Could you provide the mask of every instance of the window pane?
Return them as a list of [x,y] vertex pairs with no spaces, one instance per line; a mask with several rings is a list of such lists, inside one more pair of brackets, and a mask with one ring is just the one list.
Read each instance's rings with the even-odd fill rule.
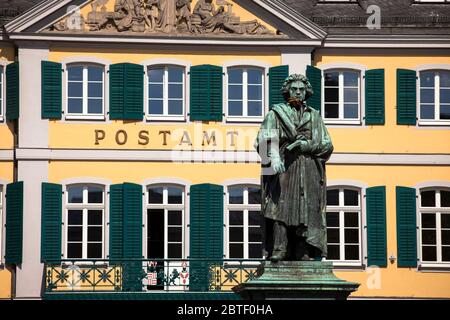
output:
[[152,204],[162,204],[163,202],[163,187],[153,187],[148,189],[149,191],[149,203]]
[[68,244],[68,248],[67,257],[70,259],[78,259],[82,258],[82,244],[80,243],[70,243]]
[[344,102],[358,102],[358,89],[349,88],[345,88],[344,91]]
[[102,217],[103,219],[103,214],[102,210],[89,210],[88,213],[88,225],[92,226],[94,225],[98,226],[102,226],[103,224]]
[[344,205],[347,206],[358,206],[359,204],[359,192],[354,190],[350,190],[346,189],[345,191],[344,189]]
[[339,191],[338,189],[334,189],[332,190],[328,190],[327,193],[327,205],[339,205]]
[[82,227],[73,227],[69,226],[68,229],[68,231],[67,240],[72,242],[73,241],[82,241]]
[[89,83],[88,86],[88,97],[103,97],[103,84],[99,83]]
[[325,118],[331,119],[335,119],[339,118],[339,108],[338,104],[325,104]]
[[163,97],[163,84],[149,84],[149,98],[152,99],[152,98],[155,99],[155,98],[162,99]]
[[243,240],[243,227],[230,227],[229,230],[229,241],[232,242],[242,242]]
[[258,259],[263,257],[262,249],[262,245],[260,244],[249,244],[249,258],[253,258]]
[[81,210],[69,210],[68,213],[68,224],[71,225],[82,225],[83,217],[83,211]]
[[251,84],[262,84],[262,75],[263,75],[262,71],[253,69],[249,69],[248,72],[248,83]]
[[249,242],[261,242],[262,240],[262,236],[261,229],[258,227],[249,227],[249,231],[248,229],[249,235]]
[[355,212],[350,212],[352,213],[346,212],[344,215],[344,226],[347,227],[359,227],[359,220],[358,222],[359,213]]
[[344,86],[347,87],[349,86],[354,87],[358,87],[358,82],[359,74],[355,72],[350,72],[346,71],[345,73],[344,71]]
[[229,252],[230,258],[243,258],[243,245],[241,244],[230,244],[229,247]]
[[148,228],[147,243],[148,245],[147,254],[149,258],[164,258],[164,229],[164,209],[149,209],[147,217]]
[[450,103],[450,89],[441,89],[440,92],[440,102],[443,103]]
[[71,98],[69,99],[68,100],[68,113],[71,114],[82,113],[82,99],[75,99]]
[[228,71],[228,82],[231,83],[242,83],[243,81],[243,70],[241,69],[233,69]]
[[244,188],[242,187],[233,187],[228,189],[229,197],[229,203],[232,204],[242,204],[244,203],[243,196]]
[[168,227],[168,241],[171,242],[181,242],[182,240],[182,228],[180,227]]
[[179,82],[179,83],[183,82],[183,78],[184,70],[183,68],[175,67],[168,67],[168,82]]
[[183,101],[181,100],[169,100],[168,105],[168,111],[169,115],[183,115]]
[[162,68],[153,68],[155,69],[150,69],[148,73],[149,78],[149,82],[163,83],[164,69]]
[[339,89],[337,88],[325,88],[325,102],[338,102],[339,100]]
[[446,88],[450,88],[450,71],[441,71],[439,72],[440,80],[440,86],[441,88],[445,87]]
[[156,115],[162,115],[163,113],[163,100],[149,100],[149,114]]
[[339,84],[339,73],[337,72],[325,72],[325,86],[338,86]]
[[243,98],[243,89],[242,85],[229,85],[228,98],[228,99],[235,100],[242,100]]
[[82,81],[83,79],[83,67],[81,66],[73,66],[67,68],[68,72],[68,80],[71,81]]
[[71,203],[82,203],[83,201],[83,187],[81,186],[70,186],[72,187],[68,187],[68,202]]
[[440,119],[442,120],[446,120],[450,119],[450,104],[446,104],[446,105],[441,104],[440,107]]
[[168,89],[169,98],[183,99],[183,86],[180,84],[169,84]]
[[262,217],[260,211],[249,211],[248,214],[248,218],[249,222],[248,222],[250,226],[260,226],[261,224]]
[[168,225],[178,225],[178,226],[182,225],[182,211],[177,211],[172,210],[168,211]]
[[435,73],[433,72],[421,72],[420,75],[420,86],[423,87],[434,87],[435,81]]
[[258,188],[249,187],[248,190],[249,204],[261,204],[261,190],[262,189]]
[[359,243],[359,230],[357,229],[345,229],[345,243]]
[[436,231],[434,230],[422,230],[422,243],[425,244],[436,244]]
[[82,97],[83,95],[83,85],[82,83],[74,82],[69,82],[68,87],[68,96],[71,97]]
[[422,191],[421,194],[421,206],[424,207],[434,207],[436,206],[435,197],[435,191],[433,190],[431,191]]
[[434,89],[421,89],[421,103],[434,103],[435,101],[435,96]]
[[328,250],[327,259],[330,260],[339,260],[340,258],[340,256],[339,245],[329,245],[327,246]]
[[441,233],[441,237],[442,245],[450,245],[450,230],[442,230]]
[[441,214],[441,227],[444,228],[450,228],[450,214]]
[[435,107],[434,105],[426,104],[421,104],[420,111],[420,118],[423,119],[434,119],[435,117]]
[[88,114],[103,114],[103,100],[101,99],[88,99]]
[[182,258],[182,244],[168,244],[168,258],[171,258],[178,259]]
[[442,261],[450,261],[450,247],[448,246],[444,246],[446,247],[442,247]]
[[88,241],[92,241],[101,242],[102,240],[102,227],[88,227]]
[[230,116],[242,116],[243,114],[243,106],[242,101],[229,101],[229,107],[228,112]]
[[94,259],[98,259],[102,258],[102,244],[100,243],[89,243],[88,246],[88,258]]
[[262,116],[262,102],[260,101],[249,101],[248,104],[248,116]]
[[434,214],[424,214],[423,212],[422,217],[422,228],[435,228],[436,226],[436,215]]
[[328,228],[327,231],[327,242],[330,243],[339,243],[340,239],[339,233],[339,229],[332,229]]
[[103,67],[88,66],[88,81],[103,81]]
[[327,228],[328,227],[339,227],[339,213],[337,212],[327,212],[326,217]]
[[243,212],[241,211],[229,211],[229,224],[232,225],[243,225]]
[[344,118],[347,119],[358,119],[359,117],[358,113],[359,109],[359,105],[357,104],[345,104],[344,107]]
[[434,246],[423,246],[422,249],[422,260],[425,261],[436,261],[437,259],[436,247]]
[[359,246],[357,245],[345,245],[345,260],[359,260]]
[[441,203],[441,207],[450,207],[450,191],[446,191],[442,190],[440,192]]
[[88,187],[88,203],[103,203],[103,188],[99,187],[92,186]]
[[183,193],[183,189],[176,187],[167,187],[168,197],[168,203],[171,204],[182,204],[183,199],[182,198]]
[[258,85],[249,85],[248,88],[248,99],[251,100],[262,100],[262,86]]

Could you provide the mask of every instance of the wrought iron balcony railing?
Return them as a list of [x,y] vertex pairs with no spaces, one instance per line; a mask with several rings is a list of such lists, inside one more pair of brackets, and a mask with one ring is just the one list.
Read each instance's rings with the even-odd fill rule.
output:
[[234,286],[252,279],[258,276],[258,268],[264,260],[260,259],[228,259],[218,260],[196,259],[144,259],[140,260],[74,260],[48,261],[45,266],[45,293],[82,292],[148,292],[225,291],[231,291]]

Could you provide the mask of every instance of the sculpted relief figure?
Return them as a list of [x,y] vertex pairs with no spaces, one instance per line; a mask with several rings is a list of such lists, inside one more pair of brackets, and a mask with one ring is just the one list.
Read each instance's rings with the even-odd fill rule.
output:
[[160,10],[159,15],[158,28],[162,31],[166,33],[170,33],[176,31],[177,23],[177,13],[176,0],[160,0]]
[[268,163],[263,168],[261,179],[262,189],[262,213],[265,218],[265,245],[267,254],[274,263],[283,260],[295,261],[300,260],[318,260],[327,255],[326,227],[326,185],[325,164],[333,150],[331,139],[319,113],[304,102],[313,95],[313,89],[307,78],[303,75],[293,74],[286,79],[283,85],[282,91],[286,102],[271,106],[271,109],[262,124],[254,146],[261,156],[263,164]]

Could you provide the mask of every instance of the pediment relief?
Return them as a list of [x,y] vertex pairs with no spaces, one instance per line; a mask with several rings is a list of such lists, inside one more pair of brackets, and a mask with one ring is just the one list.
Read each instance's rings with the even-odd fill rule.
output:
[[47,28],[44,32],[66,33],[105,34],[119,34],[154,35],[209,36],[246,37],[250,36],[288,38],[284,34],[244,9],[233,1],[229,0],[95,0],[80,8],[76,7],[63,19]]

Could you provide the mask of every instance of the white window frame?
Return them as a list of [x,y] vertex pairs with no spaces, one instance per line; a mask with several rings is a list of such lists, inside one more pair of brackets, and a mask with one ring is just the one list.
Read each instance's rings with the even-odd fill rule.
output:
[[[225,82],[223,95],[224,95],[225,116],[226,122],[263,122],[266,111],[266,101],[268,101],[268,87],[267,68],[263,66],[259,65],[246,64],[244,65],[229,65],[225,66]],[[242,98],[243,106],[243,116],[229,116],[229,97],[228,99],[229,91],[229,71],[234,69],[243,69],[243,100]],[[248,69],[254,69],[260,71],[262,74],[262,116],[248,116]]]
[[[182,230],[182,241],[181,245],[182,249],[182,253],[181,258],[172,258],[175,259],[186,259],[187,256],[186,243],[186,186],[184,185],[168,183],[157,183],[146,185],[144,212],[144,221],[145,219],[143,236],[144,246],[144,255],[146,259],[150,259],[148,256],[148,248],[147,244],[148,240],[148,209],[164,209],[164,259],[172,259],[168,257],[168,247],[169,243],[168,238],[168,211],[182,211],[182,220],[181,224]],[[149,188],[163,187],[163,204],[149,204]],[[182,190],[182,204],[168,204],[168,187],[174,187]]]
[[[106,65],[102,64],[103,63],[78,61],[76,62],[71,62],[66,64],[64,68],[65,94],[64,101],[65,109],[64,111],[65,115],[65,119],[70,120],[106,120],[106,106],[107,105],[106,98],[106,88],[107,70]],[[87,67],[91,66],[99,67],[103,68],[103,80],[102,78],[103,86],[103,95],[102,102],[103,100],[102,108],[103,112],[100,114],[88,114],[88,71]],[[68,113],[69,89],[69,76],[68,67],[81,66],[83,67],[83,100],[82,104],[83,114]]]
[[[183,64],[167,63],[161,63],[157,64],[150,64],[145,66],[145,81],[144,79],[145,86],[144,90],[145,108],[145,116],[147,121],[186,121],[187,105],[187,94],[188,96],[187,87],[188,80],[187,73],[187,66]],[[182,115],[168,115],[168,92],[169,88],[168,77],[168,67],[174,67],[178,68],[183,69],[183,91],[182,104],[183,102],[182,111],[183,109]],[[164,68],[163,89],[163,115],[151,115],[149,112],[149,82],[148,71],[153,68]]]
[[[440,116],[440,76],[437,75],[441,71],[445,71],[450,72],[450,65],[447,67],[444,66],[440,67],[425,69],[427,68],[421,68],[417,70],[417,80],[416,84],[417,100],[417,113],[418,125],[425,126],[440,126],[444,125],[446,126],[450,125],[450,119],[438,119]],[[435,110],[434,119],[421,119],[421,79],[420,77],[422,72],[434,72],[435,74],[434,92],[435,96],[434,108]]]
[[[65,186],[64,191],[65,198],[64,202],[63,231],[63,259],[76,260],[101,260],[106,259],[106,244],[107,240],[106,233],[106,186],[101,184],[89,183],[73,183]],[[69,210],[82,210],[83,214],[82,218],[83,220],[82,230],[83,234],[82,243],[82,258],[68,258],[67,253],[68,255],[68,214]],[[88,210],[102,210],[102,258],[87,258],[88,232]],[[98,187],[103,189],[103,204],[91,204],[87,203],[88,197],[88,187]],[[79,186],[83,187],[83,203],[69,203],[69,198],[68,189],[74,186]],[[88,261],[84,261],[82,262],[75,262],[84,264],[92,262]]]
[[[359,260],[332,260],[324,259],[327,261],[331,261],[335,267],[353,267],[362,268],[364,265],[365,240],[364,242],[365,236],[363,229],[365,224],[363,213],[364,208],[363,199],[364,199],[363,188],[355,186],[343,185],[329,185],[326,191],[333,190],[339,190],[339,206],[331,206],[327,205],[326,212],[339,212],[339,237],[340,257],[345,256],[345,212],[356,212],[360,214],[358,216],[359,230],[358,234],[359,238]],[[348,190],[357,191],[359,195],[359,206],[344,206],[344,190]]]
[[[261,204],[249,204],[248,189],[251,188],[257,188],[261,189],[261,185],[241,184],[237,184],[235,185],[228,185],[227,188],[225,200],[226,207],[225,212],[225,255],[226,259],[237,259],[239,258],[231,258],[229,248],[230,242],[229,235],[230,227],[231,227],[229,219],[230,218],[229,211],[243,211],[243,233],[244,231],[243,239],[244,257],[239,259],[261,259],[264,257],[258,258],[249,258],[249,232],[248,211],[257,211],[261,212]],[[243,204],[229,204],[229,190],[235,188],[240,188],[244,188],[243,199]],[[262,224],[260,227],[262,232]],[[263,241],[261,241],[261,245],[263,245]]]
[[6,189],[5,185],[1,184],[0,185],[0,265],[4,265],[4,248],[3,246],[5,242],[4,239],[4,231],[5,219],[4,221],[6,205],[5,202],[5,195]]
[[6,104],[6,64],[0,63],[0,89],[1,93],[0,108],[0,122],[3,122],[5,118],[5,114],[6,110],[5,106]]
[[[418,266],[420,268],[450,268],[450,261],[446,262],[442,261],[442,257],[441,218],[441,213],[450,214],[450,207],[440,207],[440,191],[442,190],[450,192],[450,187],[446,186],[436,186],[432,187],[426,187],[418,189],[417,206],[418,210],[417,211],[417,234]],[[437,261],[435,262],[422,260],[422,213],[432,213],[436,215],[436,255]],[[435,207],[421,207],[421,193],[425,191],[435,191]]]
[[[330,67],[330,66],[322,70],[322,95],[321,112],[325,124],[339,124],[358,125],[362,125],[363,111],[362,105],[363,103],[363,83],[362,79],[364,75],[364,71],[360,69],[356,68],[348,67]],[[349,71],[358,73],[358,119],[348,119],[344,118],[344,77],[343,72],[347,72]],[[331,118],[325,118],[325,72],[339,72],[339,83],[338,87],[339,93],[339,99],[338,103],[339,113],[339,118],[335,119]]]

